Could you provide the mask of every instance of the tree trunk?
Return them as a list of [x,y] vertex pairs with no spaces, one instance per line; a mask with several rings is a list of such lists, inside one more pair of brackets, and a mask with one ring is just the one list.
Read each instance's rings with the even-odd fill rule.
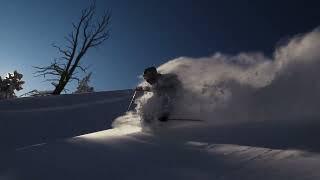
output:
[[64,89],[67,83],[65,82],[61,82],[63,83],[59,83],[56,87],[52,93],[54,95],[60,95],[61,93]]
[[60,95],[63,89],[61,86],[62,85],[58,85],[54,90],[52,93],[54,95]]

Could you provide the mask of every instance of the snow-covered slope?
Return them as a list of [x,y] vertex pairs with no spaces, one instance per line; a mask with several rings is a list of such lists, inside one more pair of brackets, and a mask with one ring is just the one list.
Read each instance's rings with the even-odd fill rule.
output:
[[125,112],[132,95],[132,90],[124,90],[122,91],[103,92],[83,94],[78,94],[55,96],[24,98],[4,101],[0,101],[0,135],[2,144],[7,147],[18,148],[27,145],[41,143],[60,138],[65,138],[106,129],[110,128],[112,120]]
[[[171,122],[163,123],[154,133],[140,132],[138,127],[109,129],[112,121],[115,117],[125,112],[132,93],[131,91],[119,91],[79,95],[71,95],[30,99],[20,99],[13,101],[4,101],[0,106],[6,119],[1,119],[3,131],[9,133],[5,142],[10,142],[11,147],[1,151],[0,179],[95,179],[211,179],[264,179],[320,179],[318,168],[320,164],[320,144],[318,140],[320,124],[315,120],[256,122],[236,124],[225,124],[215,125],[204,122]],[[103,131],[88,134],[84,133],[101,130],[99,129],[108,129]],[[62,139],[71,136],[75,137]],[[41,141],[43,137],[46,141]]]
[[[45,144],[35,147],[30,147],[16,152],[16,168],[9,171],[8,176],[15,174],[18,178],[33,179],[157,179],[206,179],[210,180],[221,179],[261,179],[265,180],[274,179],[320,179],[318,168],[320,164],[320,157],[318,151],[312,152],[301,149],[288,147],[293,140],[285,139],[281,134],[271,135],[274,133],[258,126],[249,124],[232,127],[214,127],[206,128],[202,125],[190,124],[189,125],[172,128],[164,129],[155,134],[141,133],[134,133],[128,134],[124,131],[114,129],[81,136],[52,144]],[[299,138],[305,138],[301,133]],[[306,136],[306,141],[311,140]]]

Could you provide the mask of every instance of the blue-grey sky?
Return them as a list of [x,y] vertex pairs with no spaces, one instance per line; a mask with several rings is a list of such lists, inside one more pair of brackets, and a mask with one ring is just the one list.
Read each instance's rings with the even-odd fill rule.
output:
[[[317,1],[264,1],[190,0],[96,0],[99,13],[106,9],[112,9],[111,37],[103,45],[96,49],[91,49],[83,60],[83,64],[92,65],[90,69],[93,73],[91,84],[95,87],[97,91],[104,90],[126,89],[134,87],[138,80],[137,76],[148,66],[159,65],[171,59],[182,56],[189,56],[194,57],[209,56],[218,51],[233,54],[244,51],[261,51],[270,56],[277,42],[299,33],[307,32],[320,25],[320,15],[319,11],[320,5]],[[54,88],[48,83],[44,83],[42,78],[34,78],[32,72],[34,72],[33,66],[48,65],[54,57],[58,57],[57,51],[50,45],[54,43],[64,45],[64,38],[72,29],[71,23],[77,21],[81,13],[81,10],[90,4],[90,0],[0,0],[0,75],[16,69],[24,74],[25,86],[24,92],[35,89],[48,90]],[[73,85],[69,88],[73,91]]]

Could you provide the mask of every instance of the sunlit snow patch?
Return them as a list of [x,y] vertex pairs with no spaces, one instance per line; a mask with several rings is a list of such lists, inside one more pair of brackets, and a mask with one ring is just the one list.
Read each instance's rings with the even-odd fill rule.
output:
[[137,116],[129,112],[125,115],[117,118],[118,119],[115,119],[112,125],[113,127],[113,129],[106,130],[88,134],[82,135],[77,137],[83,138],[90,139],[95,139],[106,138],[110,137],[121,136],[138,132],[142,131],[141,130],[141,128],[139,116]]
[[81,138],[90,139],[99,139],[111,137],[114,137],[126,135],[134,133],[139,132],[141,131],[141,127],[133,126],[132,126],[126,125],[128,126],[124,126],[117,128],[97,132],[83,135],[77,137]]

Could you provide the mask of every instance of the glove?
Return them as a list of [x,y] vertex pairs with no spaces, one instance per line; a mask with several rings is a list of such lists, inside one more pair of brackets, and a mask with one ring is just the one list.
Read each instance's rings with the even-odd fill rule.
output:
[[135,91],[144,91],[143,87],[139,86],[135,88]]

